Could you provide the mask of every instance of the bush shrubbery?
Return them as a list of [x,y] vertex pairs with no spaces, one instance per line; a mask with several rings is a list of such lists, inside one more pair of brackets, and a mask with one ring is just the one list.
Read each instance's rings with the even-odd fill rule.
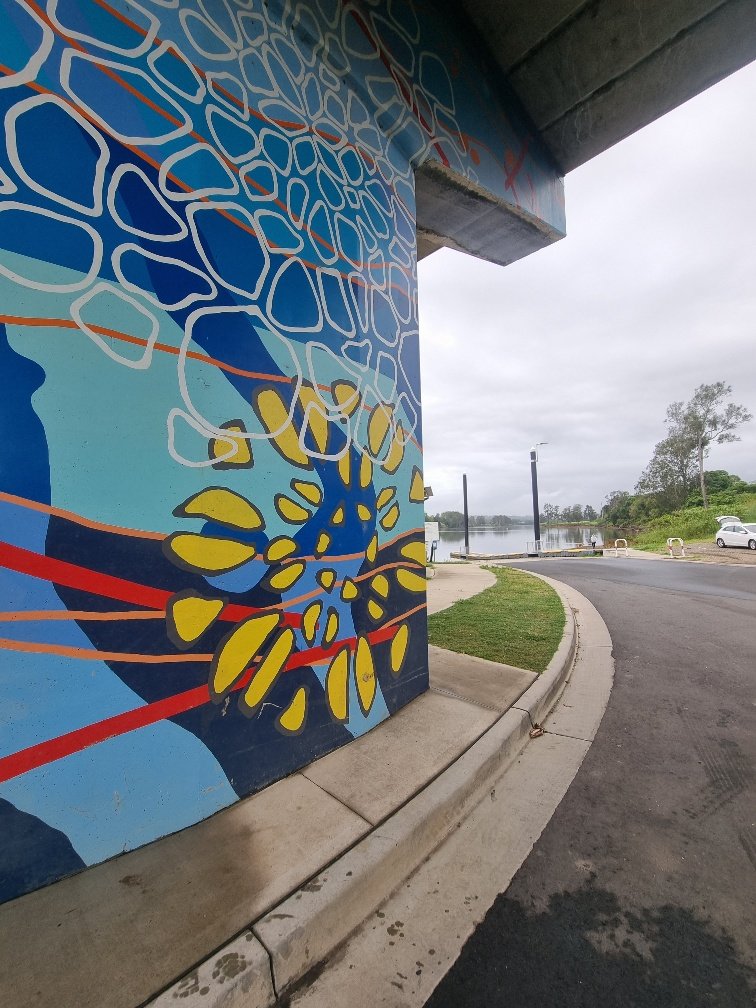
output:
[[713,541],[717,528],[716,516],[723,514],[735,514],[743,521],[756,521],[756,492],[734,493],[726,491],[710,496],[710,508],[690,507],[659,516],[649,521],[642,532],[633,540],[633,545],[639,549],[654,550],[665,548],[667,537],[679,536],[687,543],[702,540]]

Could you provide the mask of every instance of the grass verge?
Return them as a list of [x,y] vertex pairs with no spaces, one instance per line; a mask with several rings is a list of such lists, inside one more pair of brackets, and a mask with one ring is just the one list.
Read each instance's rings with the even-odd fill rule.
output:
[[731,508],[725,508],[721,505],[707,509],[700,508],[690,508],[663,515],[648,522],[643,532],[634,537],[632,544],[635,548],[650,551],[666,552],[666,541],[669,536],[680,536],[687,545],[699,542],[714,542],[717,526],[716,515],[732,512],[743,521],[756,521],[756,494],[742,494],[733,498]]
[[445,649],[511,665],[539,673],[546,668],[561,642],[565,621],[564,609],[560,598],[549,585],[525,572],[509,568],[493,567],[487,568],[496,576],[496,584],[470,599],[461,600],[449,608],[429,616],[429,642]]

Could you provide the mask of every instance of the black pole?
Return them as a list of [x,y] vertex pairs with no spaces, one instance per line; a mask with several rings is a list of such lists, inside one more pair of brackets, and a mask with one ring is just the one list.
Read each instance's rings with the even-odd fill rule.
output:
[[537,471],[537,453],[536,449],[532,449],[530,453],[531,467],[532,494],[533,504],[534,531],[536,543],[539,543],[541,538],[538,494]]
[[463,499],[464,521],[465,549],[466,555],[469,555],[469,524],[468,509],[467,486],[467,478],[466,474],[463,474]]

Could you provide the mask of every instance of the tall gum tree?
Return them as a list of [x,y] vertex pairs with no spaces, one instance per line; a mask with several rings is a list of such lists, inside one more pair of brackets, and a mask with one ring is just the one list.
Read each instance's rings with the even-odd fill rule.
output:
[[690,437],[694,447],[704,509],[708,506],[708,497],[704,474],[704,459],[708,454],[710,445],[737,441],[741,438],[734,433],[735,429],[753,418],[751,413],[743,406],[726,401],[732,394],[732,386],[720,381],[698,386],[688,404],[674,403],[668,408],[667,417],[671,431],[675,431],[684,437]]

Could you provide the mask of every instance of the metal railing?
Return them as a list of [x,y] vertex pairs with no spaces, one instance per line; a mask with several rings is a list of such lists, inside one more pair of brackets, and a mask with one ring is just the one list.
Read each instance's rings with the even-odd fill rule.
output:
[[620,550],[625,557],[629,556],[628,549],[627,540],[623,538],[615,539],[615,543],[614,547],[605,547],[604,552],[605,555],[613,555],[616,557],[620,556]]

